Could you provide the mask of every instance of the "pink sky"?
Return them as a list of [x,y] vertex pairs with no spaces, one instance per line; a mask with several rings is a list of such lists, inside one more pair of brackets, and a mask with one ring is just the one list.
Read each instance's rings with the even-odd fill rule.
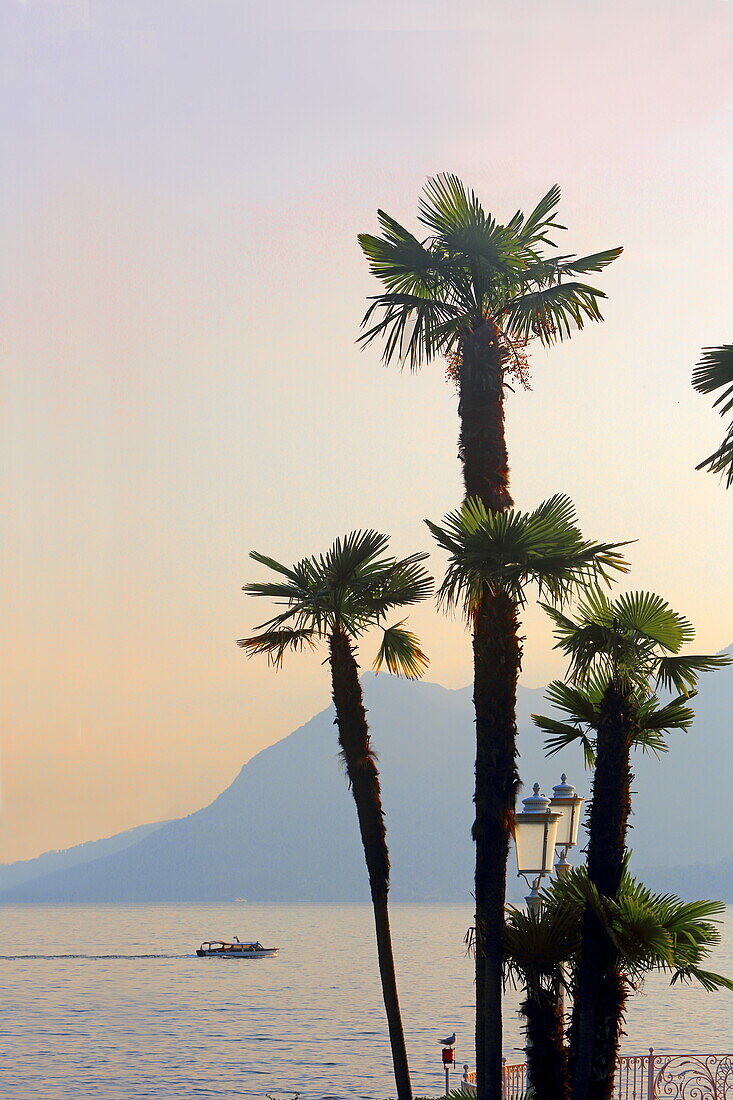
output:
[[[390,531],[398,553],[430,545],[421,519],[439,516],[460,500],[455,397],[437,365],[414,378],[380,366],[377,351],[354,348],[365,295],[374,290],[355,242],[356,232],[374,229],[378,204],[410,224],[425,176],[449,169],[465,178],[500,218],[531,204],[556,180],[563,186],[564,249],[590,251],[622,243],[625,255],[604,277],[607,321],[550,353],[534,353],[533,390],[509,399],[508,427],[515,499],[525,507],[560,489],[572,495],[589,536],[634,538],[632,585],[657,589],[697,623],[700,646],[715,650],[732,643],[733,496],[693,466],[714,447],[723,425],[688,383],[701,346],[730,341],[733,3],[560,2],[258,5],[202,0],[127,2],[12,0],[0,9],[3,134],[0,275],[4,337],[2,412],[3,679],[1,859],[20,858],[195,809],[218,793],[251,755],[304,721],[328,702],[328,679],[318,657],[297,659],[278,676],[242,656],[233,642],[259,620],[239,588],[259,574],[246,557],[252,546],[286,558],[323,548],[336,534],[363,524]],[[470,654],[462,628],[424,608],[414,618],[432,658],[430,678],[451,687],[470,681]],[[561,670],[540,614],[528,611],[525,680],[535,686]]]

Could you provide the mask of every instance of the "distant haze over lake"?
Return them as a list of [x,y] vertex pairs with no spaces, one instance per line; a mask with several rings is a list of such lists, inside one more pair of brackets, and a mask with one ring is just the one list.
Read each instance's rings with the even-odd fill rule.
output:
[[[353,803],[341,766],[330,708],[248,762],[234,781],[212,804],[189,816],[115,838],[102,846],[83,845],[62,855],[0,868],[1,902],[226,902],[241,898],[254,902],[345,902],[366,900],[367,886]],[[473,856],[471,840],[474,740],[471,688],[451,691],[430,683],[408,683],[370,674],[363,679],[374,743],[379,755],[392,865],[392,896],[395,901],[465,901],[471,897]],[[648,876],[657,886],[733,900],[733,844],[728,803],[733,781],[733,744],[730,739],[730,716],[733,711],[733,668],[702,677],[692,732],[671,738],[671,751],[659,759],[637,755],[633,825],[630,839],[636,869],[667,867]],[[564,770],[581,794],[588,795],[590,777],[584,772],[579,753],[568,751],[548,761],[529,715],[546,709],[542,691],[519,688],[520,770],[526,793],[536,779],[548,795]],[[691,864],[712,864],[695,875],[680,870]],[[519,898],[522,885],[511,882],[512,895]]]

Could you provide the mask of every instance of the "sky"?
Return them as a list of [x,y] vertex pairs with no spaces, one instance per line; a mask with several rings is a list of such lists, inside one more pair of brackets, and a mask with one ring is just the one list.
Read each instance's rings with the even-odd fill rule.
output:
[[[265,615],[240,589],[263,573],[247,556],[253,547],[286,561],[325,548],[336,535],[364,525],[389,532],[397,554],[431,548],[423,518],[438,519],[461,501],[455,394],[439,362],[414,375],[380,365],[379,349],[355,346],[366,297],[375,291],[355,234],[375,230],[377,206],[414,228],[418,196],[428,177],[444,170],[459,174],[501,221],[529,207],[556,181],[562,188],[563,251],[588,252],[623,244],[624,256],[597,280],[608,293],[604,321],[550,351],[532,351],[532,390],[508,395],[507,430],[515,501],[528,509],[558,490],[570,494],[589,538],[634,539],[628,587],[652,588],[693,619],[700,649],[714,652],[732,643],[733,494],[694,466],[718,444],[724,425],[689,380],[701,348],[730,341],[733,258],[730,241],[733,170],[733,5],[730,1],[446,0],[248,4],[235,0],[0,0],[0,246],[0,308],[3,351],[0,435],[2,586],[0,860],[15,860],[195,810],[216,796],[254,753],[300,725],[329,702],[323,654],[296,657],[277,675],[235,647]],[[450,688],[471,680],[469,641],[461,624],[424,605],[411,618],[431,659],[429,678]],[[524,683],[539,686],[563,670],[542,612],[530,605],[525,616]],[[369,665],[375,639],[365,639],[360,656]]]

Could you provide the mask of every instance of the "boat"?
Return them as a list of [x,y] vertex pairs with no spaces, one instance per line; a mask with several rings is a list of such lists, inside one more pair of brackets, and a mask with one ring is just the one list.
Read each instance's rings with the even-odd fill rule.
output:
[[248,958],[259,958],[272,957],[278,954],[278,948],[266,948],[258,941],[242,942],[235,936],[232,942],[222,941],[204,941],[196,951],[197,957]]

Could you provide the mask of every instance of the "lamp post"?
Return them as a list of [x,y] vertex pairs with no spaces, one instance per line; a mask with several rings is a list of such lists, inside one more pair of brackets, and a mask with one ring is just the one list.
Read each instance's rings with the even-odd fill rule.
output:
[[530,909],[537,909],[541,903],[538,890],[542,877],[552,873],[558,826],[564,814],[561,810],[552,809],[550,799],[540,793],[540,784],[534,783],[533,795],[523,800],[523,811],[514,816],[514,836],[518,870],[518,874],[526,880],[531,892],[525,899]]
[[582,806],[584,801],[583,797],[577,795],[574,787],[567,783],[566,773],[562,773],[560,784],[553,787],[553,796],[550,802],[551,807],[562,814],[557,830],[555,845],[558,850],[558,860],[554,868],[558,874],[566,873],[571,866],[567,858],[569,850],[576,846]]
[[[559,784],[553,787],[553,798],[548,799],[540,794],[539,784],[535,783],[533,797],[523,800],[524,812],[515,815],[515,829],[514,833],[518,872],[526,881],[530,875],[534,876],[529,893],[525,900],[529,909],[538,910],[541,904],[538,888],[542,878],[553,873],[552,861],[554,850],[558,849],[558,859],[554,869],[558,875],[565,874],[571,868],[567,856],[570,849],[576,847],[582,807],[584,800],[567,781],[567,775],[563,773]],[[560,1012],[564,1016],[564,986],[560,987],[559,998]]]

